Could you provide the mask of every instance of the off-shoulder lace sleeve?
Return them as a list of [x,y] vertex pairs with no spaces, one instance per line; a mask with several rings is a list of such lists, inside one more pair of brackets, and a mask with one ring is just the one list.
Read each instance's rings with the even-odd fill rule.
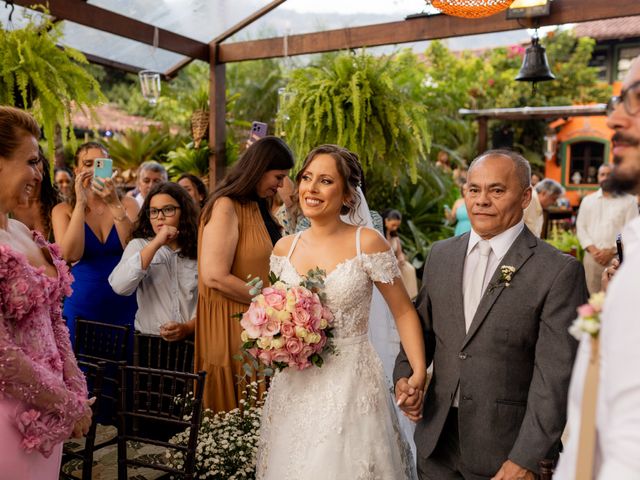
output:
[[274,273],[276,276],[280,277],[283,269],[284,262],[285,262],[287,257],[274,255],[272,254],[270,258],[270,271]]
[[362,254],[362,265],[371,280],[375,282],[388,283],[394,283],[394,279],[400,277],[400,271],[398,266],[396,257],[391,249],[387,251],[371,254]]

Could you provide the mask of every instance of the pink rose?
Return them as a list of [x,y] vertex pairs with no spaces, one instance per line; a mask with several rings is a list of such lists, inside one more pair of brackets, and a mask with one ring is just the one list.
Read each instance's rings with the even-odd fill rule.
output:
[[240,324],[244,330],[246,330],[250,338],[254,339],[260,337],[262,333],[262,328],[255,325],[250,321],[249,317],[248,312],[243,315]]
[[314,346],[308,345],[304,345],[301,350],[302,351],[298,354],[298,358],[302,358],[307,359],[316,352]]
[[258,326],[262,326],[268,321],[268,317],[264,308],[260,306],[256,303],[251,303],[249,310],[244,314],[248,316],[248,319],[253,325]]
[[291,355],[295,355],[299,354],[302,349],[302,341],[296,337],[292,337],[292,338],[287,339],[285,346],[287,350]]
[[294,324],[290,323],[283,323],[280,327],[280,333],[285,337],[294,337],[295,335],[295,328]]
[[269,319],[267,323],[264,325],[263,330],[263,335],[267,335],[272,337],[280,332],[280,325],[277,321],[273,319]]
[[293,321],[295,325],[302,326],[307,326],[310,322],[311,317],[308,311],[296,307],[296,308],[292,314]]
[[322,316],[328,323],[332,323],[334,317],[331,311],[327,306],[323,306],[322,312]]
[[592,316],[595,312],[594,308],[589,304],[585,304],[579,307],[578,308],[578,315],[582,317],[587,317]]
[[290,362],[291,357],[289,353],[285,350],[283,349],[279,349],[281,350],[274,351],[272,357],[273,362],[288,363]]
[[267,350],[263,350],[258,353],[258,358],[262,363],[266,365],[270,365],[272,363],[272,359],[273,355],[271,351]]
[[264,297],[265,303],[269,306],[277,310],[283,310],[286,304],[286,297],[281,290],[278,290],[271,287],[266,287],[268,288],[263,289],[262,293]]

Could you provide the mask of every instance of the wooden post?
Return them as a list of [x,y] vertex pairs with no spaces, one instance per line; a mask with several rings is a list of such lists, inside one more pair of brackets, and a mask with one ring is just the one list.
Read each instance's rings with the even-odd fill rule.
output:
[[225,165],[226,137],[225,119],[226,115],[226,81],[225,77],[226,69],[225,64],[218,62],[218,44],[211,44],[210,61],[210,103],[209,142],[212,154],[209,159],[209,190],[213,191],[217,182],[224,176]]
[[488,138],[488,121],[487,117],[477,117],[478,123],[478,155],[482,154],[483,152],[487,150]]

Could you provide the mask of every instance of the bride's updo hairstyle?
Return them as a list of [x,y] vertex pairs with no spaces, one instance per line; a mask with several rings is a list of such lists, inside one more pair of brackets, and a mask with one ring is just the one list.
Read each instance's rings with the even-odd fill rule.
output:
[[360,204],[360,197],[356,189],[362,186],[363,174],[362,168],[357,155],[346,148],[337,145],[329,144],[324,144],[315,148],[309,153],[305,159],[302,167],[296,176],[296,184],[300,184],[302,175],[309,165],[318,155],[325,154],[329,155],[335,160],[337,169],[341,176],[344,182],[347,197],[340,211],[340,215],[347,215],[352,219]]

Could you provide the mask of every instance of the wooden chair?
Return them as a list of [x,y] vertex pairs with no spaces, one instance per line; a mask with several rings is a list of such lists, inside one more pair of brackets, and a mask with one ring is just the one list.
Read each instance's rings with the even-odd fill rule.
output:
[[168,342],[158,335],[144,334],[139,332],[135,332],[134,337],[134,342],[133,365],[137,366],[181,372],[187,372],[192,373],[194,368],[194,343],[192,338],[174,342]]
[[[186,479],[194,479],[196,445],[202,416],[202,398],[204,389],[205,371],[197,374],[133,366],[121,366],[120,371],[119,419],[118,432],[118,480],[127,480],[128,466],[144,467],[173,474]],[[150,457],[133,459],[128,457],[127,442],[135,442],[139,445],[156,445],[162,453],[168,450],[182,452],[184,460],[184,468],[180,470],[169,467],[163,460],[164,455],[160,455],[157,462],[152,462]],[[136,428],[136,420],[143,420],[160,425],[178,427],[183,430],[190,426],[190,436],[187,447],[158,440],[149,435],[147,428],[141,429]],[[179,395],[184,398],[188,393],[193,393],[193,400],[189,402],[176,402],[175,398]],[[132,385],[133,390],[130,396],[127,391],[128,385]],[[191,420],[184,420],[184,415],[191,413]]]
[[84,445],[74,439],[65,442],[63,449],[63,455],[61,465],[60,478],[67,479],[75,479],[78,478],[63,469],[67,463],[74,459],[78,459],[82,461],[82,480],[90,480],[92,476],[93,458],[96,437],[97,423],[97,414],[102,398],[102,384],[106,364],[103,360],[94,364],[82,361],[78,361],[79,367],[86,375],[89,397],[95,397],[95,401],[92,406],[92,422],[88,432],[84,439]]
[[74,351],[78,360],[94,363],[100,361],[105,361],[105,369],[103,383],[103,398],[98,416],[100,421],[105,423],[116,424],[117,398],[119,379],[118,369],[121,364],[127,362],[129,354],[130,328],[126,326],[108,324],[84,319],[76,318],[76,323],[74,345]]
[[553,460],[545,459],[539,462],[539,480],[552,480],[553,475],[554,471],[555,463]]

